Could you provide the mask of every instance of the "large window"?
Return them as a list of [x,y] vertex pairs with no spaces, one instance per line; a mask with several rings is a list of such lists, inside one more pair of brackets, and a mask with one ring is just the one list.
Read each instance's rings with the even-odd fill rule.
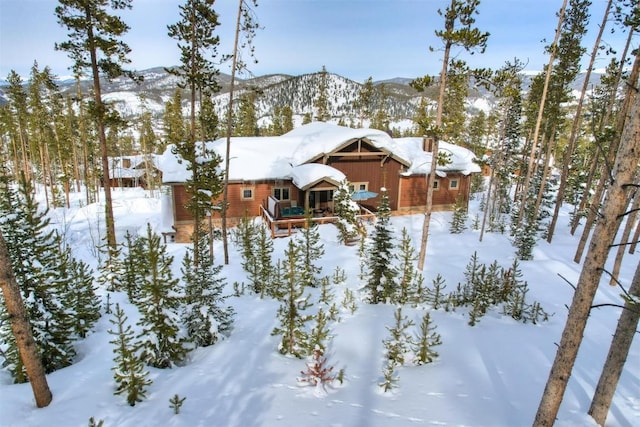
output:
[[452,190],[457,190],[458,188],[459,183],[457,179],[451,179],[449,182],[449,189]]
[[281,201],[286,201],[290,200],[290,188],[288,187],[276,187],[274,188],[273,189],[273,197],[278,200]]

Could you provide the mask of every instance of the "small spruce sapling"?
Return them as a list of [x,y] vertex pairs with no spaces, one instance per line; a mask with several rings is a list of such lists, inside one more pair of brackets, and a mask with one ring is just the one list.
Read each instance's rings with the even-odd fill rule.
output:
[[436,310],[440,308],[445,302],[447,297],[444,291],[446,287],[445,280],[439,273],[432,281],[432,288],[427,288],[426,292],[426,303],[430,304],[432,308]]
[[326,392],[326,385],[331,383],[336,380],[336,376],[333,372],[334,367],[329,364],[324,350],[317,346],[312,352],[308,362],[306,364],[307,369],[299,373],[303,376],[298,378],[298,382],[311,384],[316,387],[316,391],[322,392]]
[[117,385],[114,395],[126,394],[128,404],[132,406],[143,400],[146,394],[146,388],[152,384],[152,380],[148,378],[150,372],[145,370],[143,362],[136,356],[135,351],[134,335],[130,325],[126,324],[127,318],[123,310],[116,304],[114,318],[108,320],[115,326],[115,330],[111,329],[107,331],[116,338],[109,342],[115,346],[114,353],[114,361],[117,365],[112,368],[114,372],[114,379]]
[[438,353],[432,348],[442,343],[440,335],[436,332],[435,333],[436,328],[431,319],[429,312],[426,312],[422,319],[419,332],[415,336],[416,340],[413,345],[413,351],[415,355],[414,364],[419,365],[430,363],[436,358],[438,357]]
[[408,331],[409,328],[414,325],[414,322],[402,314],[402,307],[399,305],[394,314],[395,323],[392,327],[386,326],[390,336],[382,341],[385,349],[386,358],[400,365],[404,364],[408,353],[410,352],[412,344],[412,338]]
[[396,372],[397,363],[392,360],[386,360],[383,367],[383,381],[379,385],[383,390],[384,393],[389,392],[398,387],[399,377]]
[[468,211],[464,200],[460,194],[456,199],[456,201],[450,225],[450,233],[455,234],[459,234],[463,232],[467,227],[466,222],[468,218]]
[[278,349],[281,354],[291,354],[299,358],[304,357],[306,349],[305,344],[308,340],[308,336],[305,330],[305,324],[313,317],[303,312],[311,306],[309,299],[310,295],[303,297],[305,290],[300,279],[299,261],[298,257],[299,253],[299,247],[290,239],[288,248],[285,252],[286,257],[282,280],[283,284],[282,293],[279,295],[281,303],[276,314],[281,324],[272,331],[271,335],[281,335],[282,339]]
[[104,425],[104,420],[95,421],[94,417],[90,417],[88,425],[88,427],[103,427]]
[[176,394],[169,400],[170,404],[170,408],[173,409],[175,415],[179,414],[182,406],[183,406],[184,402],[186,399],[186,397],[180,398],[181,397],[177,394]]

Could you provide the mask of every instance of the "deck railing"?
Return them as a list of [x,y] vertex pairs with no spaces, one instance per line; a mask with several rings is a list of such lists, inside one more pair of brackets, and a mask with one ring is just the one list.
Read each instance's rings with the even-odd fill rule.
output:
[[[265,207],[261,205],[260,209],[262,218],[267,224],[271,231],[272,238],[290,236],[299,228],[303,228],[305,225],[306,218],[302,217],[292,218],[282,218],[278,219],[274,218]],[[357,215],[357,220],[371,222],[375,219],[375,214],[369,210],[361,206],[360,207],[360,214]],[[325,224],[337,222],[339,217],[335,216],[326,216],[323,215],[311,217],[311,221],[320,224]]]

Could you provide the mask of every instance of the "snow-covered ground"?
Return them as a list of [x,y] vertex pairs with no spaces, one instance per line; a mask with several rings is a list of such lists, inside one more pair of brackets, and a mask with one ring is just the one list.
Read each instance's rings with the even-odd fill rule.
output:
[[[421,366],[406,366],[398,369],[399,387],[388,394],[381,391],[383,356],[382,340],[388,337],[386,326],[392,326],[395,306],[360,303],[355,314],[342,310],[340,323],[333,323],[329,362],[337,369],[345,368],[345,382],[328,388],[325,395],[296,381],[306,361],[278,354],[279,337],[270,335],[276,323],[277,301],[246,294],[228,299],[237,311],[233,333],[226,341],[193,352],[187,365],[166,370],[150,369],[153,382],[144,401],[131,408],[123,396],[114,396],[113,363],[109,316],[102,316],[94,333],[78,344],[77,363],[47,376],[54,400],[47,408],[36,409],[29,384],[13,385],[9,374],[0,370],[0,426],[87,426],[90,417],[104,421],[104,427],[145,426],[362,426],[531,426],[560,338],[573,291],[563,278],[575,283],[581,267],[572,261],[578,236],[569,235],[566,214],[562,216],[552,245],[540,240],[534,252],[535,260],[519,264],[530,289],[528,299],[539,301],[552,318],[540,324],[520,323],[492,309],[475,327],[469,327],[467,310],[430,312],[444,343],[436,348],[440,355],[433,363]],[[450,213],[433,213],[425,270],[426,285],[439,273],[445,278],[448,292],[464,279],[464,269],[475,250],[483,264],[496,261],[505,268],[513,263],[514,251],[506,235],[486,233],[481,243],[478,232],[470,229],[459,235],[449,234]],[[609,307],[594,310],[587,326],[582,346],[560,410],[557,426],[596,425],[586,414],[621,309]],[[96,266],[95,244],[99,241],[98,230],[103,227],[102,207],[95,205],[81,207],[77,204],[72,210],[51,212],[56,225],[64,230],[78,257]],[[607,419],[607,426],[631,427],[640,425],[640,343],[635,339]],[[161,201],[139,190],[114,190],[117,231],[120,238],[128,231],[144,233],[147,221],[157,229],[162,226]],[[333,291],[339,303],[346,288],[360,289],[358,248],[339,245],[334,225],[321,225],[320,229],[325,252],[322,262],[324,275],[331,275],[339,265],[348,274],[347,282]],[[422,215],[392,217],[391,223],[399,234],[403,227],[409,231],[417,248],[422,226]],[[230,264],[222,269],[231,295],[233,283],[245,281],[237,249],[231,246]],[[595,303],[621,303],[620,290],[603,279]],[[626,255],[620,280],[628,285],[638,264],[638,254]],[[174,273],[178,274],[186,245],[170,243],[167,250],[175,257]],[[175,394],[186,398],[179,414],[173,414],[169,401]],[[402,312],[419,323],[425,308],[405,307]],[[288,238],[276,239],[274,258],[282,258]],[[222,242],[216,242],[217,260],[222,260]],[[114,295],[110,301],[125,303],[124,295]],[[471,219],[477,210],[477,202],[471,202]],[[132,323],[134,306],[126,305]]]

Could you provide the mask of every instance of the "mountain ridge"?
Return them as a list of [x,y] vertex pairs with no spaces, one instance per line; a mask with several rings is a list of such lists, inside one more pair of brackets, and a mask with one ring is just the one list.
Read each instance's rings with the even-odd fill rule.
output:
[[[252,92],[255,96],[256,113],[260,121],[268,120],[276,107],[290,106],[295,117],[314,113],[314,101],[318,98],[323,72],[316,72],[299,75],[279,73],[247,78],[237,78],[234,98],[238,99],[245,94]],[[180,78],[166,71],[176,66],[157,66],[137,72],[144,80],[138,84],[128,78],[120,77],[110,81],[103,81],[102,89],[105,102],[112,102],[118,111],[126,118],[135,117],[145,109],[151,112],[156,121],[161,120],[166,102],[173,98]],[[434,102],[437,96],[437,87],[433,86],[426,89],[424,94],[418,92],[409,85],[413,79],[404,77],[373,81],[376,90],[373,96],[371,110],[384,109],[391,122],[413,119],[422,95]],[[363,84],[327,71],[324,75],[330,114],[333,118],[354,121],[358,120],[359,111],[356,105]],[[211,97],[217,114],[224,115],[227,107],[231,76],[221,72],[217,77],[222,90]],[[476,104],[478,99],[483,99],[482,105],[491,108],[493,104],[493,97],[486,90],[471,86],[467,103],[470,108]],[[62,94],[73,96],[77,90],[75,79],[65,79],[57,82]],[[0,82],[0,104],[7,103],[6,86]],[[88,79],[80,81],[80,88],[83,93],[89,93],[91,84]],[[573,82],[576,90],[584,80],[584,72]],[[526,88],[532,77],[531,73],[523,73]],[[183,96],[184,108],[187,104],[186,91]],[[597,73],[592,75],[593,80],[600,77]]]

